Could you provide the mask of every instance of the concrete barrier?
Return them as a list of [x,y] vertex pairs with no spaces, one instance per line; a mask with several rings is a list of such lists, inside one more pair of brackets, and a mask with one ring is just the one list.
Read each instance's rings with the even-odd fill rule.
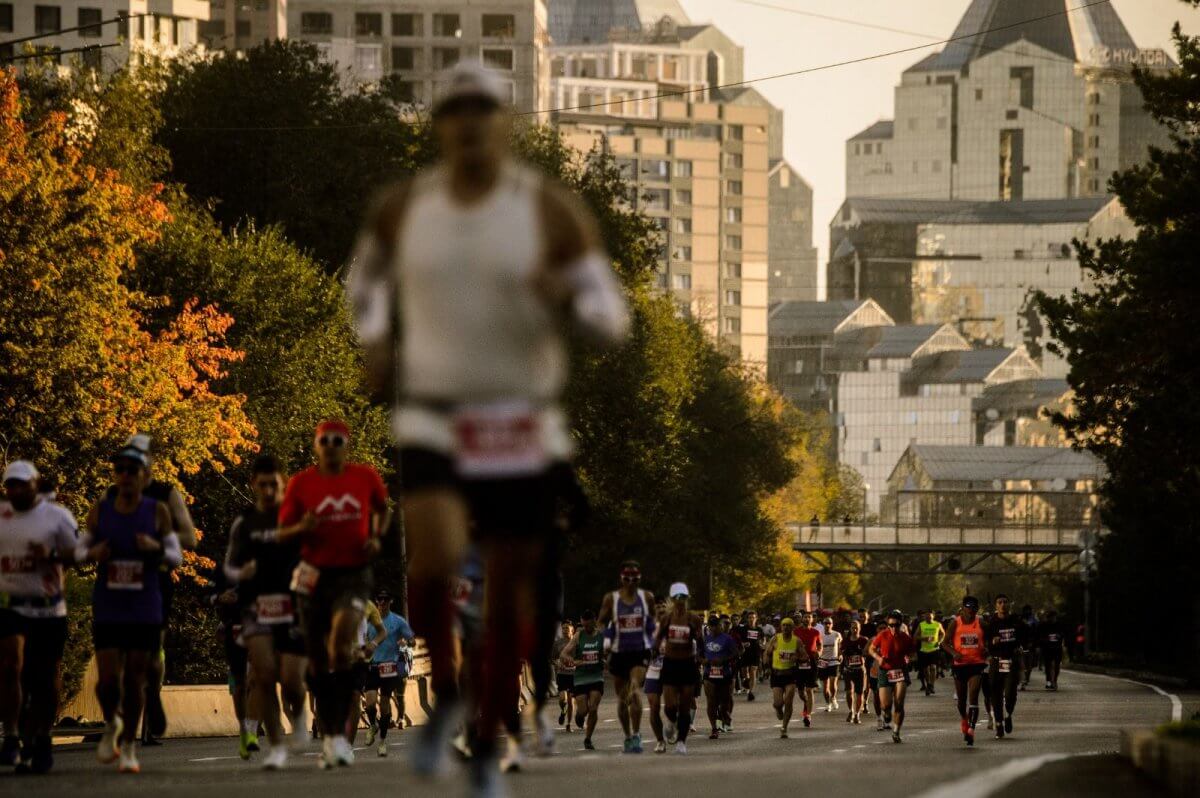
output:
[[1165,787],[1174,795],[1192,797],[1200,794],[1200,745],[1194,742],[1160,736],[1147,729],[1124,729],[1120,735],[1120,751],[1122,756],[1130,761],[1134,766]]

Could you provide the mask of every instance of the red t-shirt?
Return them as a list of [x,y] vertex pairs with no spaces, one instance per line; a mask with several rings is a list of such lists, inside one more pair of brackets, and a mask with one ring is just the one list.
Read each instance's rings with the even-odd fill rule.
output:
[[323,475],[315,465],[295,475],[288,481],[279,515],[279,526],[290,526],[300,521],[307,511],[318,517],[317,527],[301,537],[301,556],[305,562],[318,567],[360,567],[368,562],[364,547],[370,533],[372,511],[381,510],[386,506],[387,493],[380,476],[373,467],[347,463],[340,475]]
[[883,668],[888,669],[904,668],[906,664],[906,656],[916,651],[915,641],[908,633],[899,631],[894,634],[885,629],[871,641],[876,650],[884,659]]
[[810,627],[803,627],[795,630],[795,634],[800,640],[809,653],[811,658],[816,659],[821,649],[821,633],[818,629]]

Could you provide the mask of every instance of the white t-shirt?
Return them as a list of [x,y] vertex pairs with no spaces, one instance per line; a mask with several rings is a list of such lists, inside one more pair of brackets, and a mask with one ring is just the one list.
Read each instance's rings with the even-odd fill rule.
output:
[[832,631],[821,634],[821,643],[822,647],[820,655],[820,664],[823,666],[831,666],[837,664],[840,653],[840,644],[842,639],[842,635],[836,631]]
[[[17,512],[9,502],[0,502],[0,593],[14,599],[11,609],[22,616],[37,618],[66,617],[67,609],[63,595],[64,572],[61,563],[34,560],[29,550],[31,544],[43,544],[54,554],[63,551],[73,551],[78,539],[78,526],[72,514],[62,506],[50,501],[40,499],[26,512]],[[53,599],[47,606],[23,606],[19,599]]]

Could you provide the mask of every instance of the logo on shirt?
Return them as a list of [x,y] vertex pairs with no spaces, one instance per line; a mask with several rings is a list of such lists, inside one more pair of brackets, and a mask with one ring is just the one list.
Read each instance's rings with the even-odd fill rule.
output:
[[353,495],[346,493],[339,497],[327,496],[320,502],[315,511],[316,515],[321,516],[323,520],[335,521],[358,520],[361,516],[361,504]]

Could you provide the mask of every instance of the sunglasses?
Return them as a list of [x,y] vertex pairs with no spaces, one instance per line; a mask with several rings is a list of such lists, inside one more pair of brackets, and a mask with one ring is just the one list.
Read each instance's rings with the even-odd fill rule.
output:
[[341,435],[334,434],[332,435],[322,435],[318,440],[319,445],[323,447],[342,448],[346,443],[346,438]]
[[640,573],[634,572],[627,572],[622,574],[621,578],[625,581],[635,581],[640,580]]
[[120,463],[113,465],[114,473],[121,475],[136,475],[140,473],[141,467],[132,463]]

